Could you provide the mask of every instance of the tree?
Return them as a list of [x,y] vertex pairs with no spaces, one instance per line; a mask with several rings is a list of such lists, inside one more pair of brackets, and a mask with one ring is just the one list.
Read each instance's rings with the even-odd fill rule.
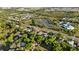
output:
[[36,26],[35,25],[35,22],[32,18],[32,25]]
[[57,38],[62,37],[60,38],[64,38],[63,34],[61,33],[57,33],[56,36]]
[[12,26],[13,24],[9,21],[10,22],[6,22],[6,28],[10,28],[8,29],[12,28]]
[[21,41],[23,41],[29,43],[31,41],[29,40],[31,39],[27,38],[27,34],[23,34],[22,39],[21,37]]
[[31,50],[32,49],[32,45],[33,44],[30,43],[26,44],[25,49],[26,50]]
[[52,43],[57,39],[55,38],[57,37],[53,36],[48,39],[50,43]]
[[39,43],[41,43],[43,41],[43,37],[41,35],[37,35],[36,41]]
[[72,48],[70,44],[69,46],[69,44],[65,42],[62,42],[60,43],[64,51],[70,51],[71,47]]
[[54,36],[50,37],[48,37],[45,39],[45,43],[48,44],[52,44],[56,39],[56,37]]
[[49,42],[49,41],[46,37],[45,42],[48,46]]
[[77,49],[73,47],[69,50],[72,51],[77,51]]
[[6,41],[13,42],[13,40],[14,34],[12,34],[6,39],[8,40]]
[[79,51],[79,47],[76,47],[77,51]]
[[24,38],[24,42],[29,43],[30,41],[30,39],[28,38]]
[[35,32],[31,32],[31,33],[30,37],[29,37],[32,43],[35,41],[36,33]]
[[33,43],[35,40],[34,41],[35,38],[32,34],[30,37],[30,41]]
[[52,46],[52,50],[55,51],[62,51],[62,47],[61,47],[60,43],[59,43],[56,41],[54,41]]

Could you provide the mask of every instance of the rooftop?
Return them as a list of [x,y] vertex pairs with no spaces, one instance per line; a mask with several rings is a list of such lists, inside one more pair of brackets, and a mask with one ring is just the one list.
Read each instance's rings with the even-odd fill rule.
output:
[[60,23],[62,27],[63,27],[69,30],[73,30],[74,29],[74,25],[73,27],[70,22],[64,23],[62,20]]

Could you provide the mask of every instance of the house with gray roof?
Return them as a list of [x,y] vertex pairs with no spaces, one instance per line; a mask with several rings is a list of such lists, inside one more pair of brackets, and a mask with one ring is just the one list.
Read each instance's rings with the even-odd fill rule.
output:
[[74,25],[73,27],[70,22],[65,23],[62,21],[61,20],[60,25],[64,28],[69,30],[73,30],[74,29]]

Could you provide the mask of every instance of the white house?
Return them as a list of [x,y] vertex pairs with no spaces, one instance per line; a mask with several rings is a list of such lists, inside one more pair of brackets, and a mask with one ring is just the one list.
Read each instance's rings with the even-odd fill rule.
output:
[[17,28],[19,28],[19,25],[14,26]]
[[70,40],[71,41],[66,41],[72,46],[74,46],[74,41]]
[[70,22],[64,23],[63,21],[59,23],[61,24],[60,25],[65,28],[69,30],[73,30],[74,28],[71,24]]
[[33,29],[33,27],[29,26],[26,28],[28,32],[31,32]]
[[69,30],[73,30],[75,28],[68,22],[65,24],[63,24],[63,27]]
[[44,36],[42,37],[47,37],[48,36],[47,33],[40,31],[39,30],[38,34]]
[[77,46],[79,46],[79,43],[77,43]]

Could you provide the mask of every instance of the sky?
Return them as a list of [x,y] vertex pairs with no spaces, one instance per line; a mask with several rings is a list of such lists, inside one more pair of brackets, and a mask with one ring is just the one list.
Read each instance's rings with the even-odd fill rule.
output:
[[0,7],[78,7],[79,5],[79,0],[0,0]]

